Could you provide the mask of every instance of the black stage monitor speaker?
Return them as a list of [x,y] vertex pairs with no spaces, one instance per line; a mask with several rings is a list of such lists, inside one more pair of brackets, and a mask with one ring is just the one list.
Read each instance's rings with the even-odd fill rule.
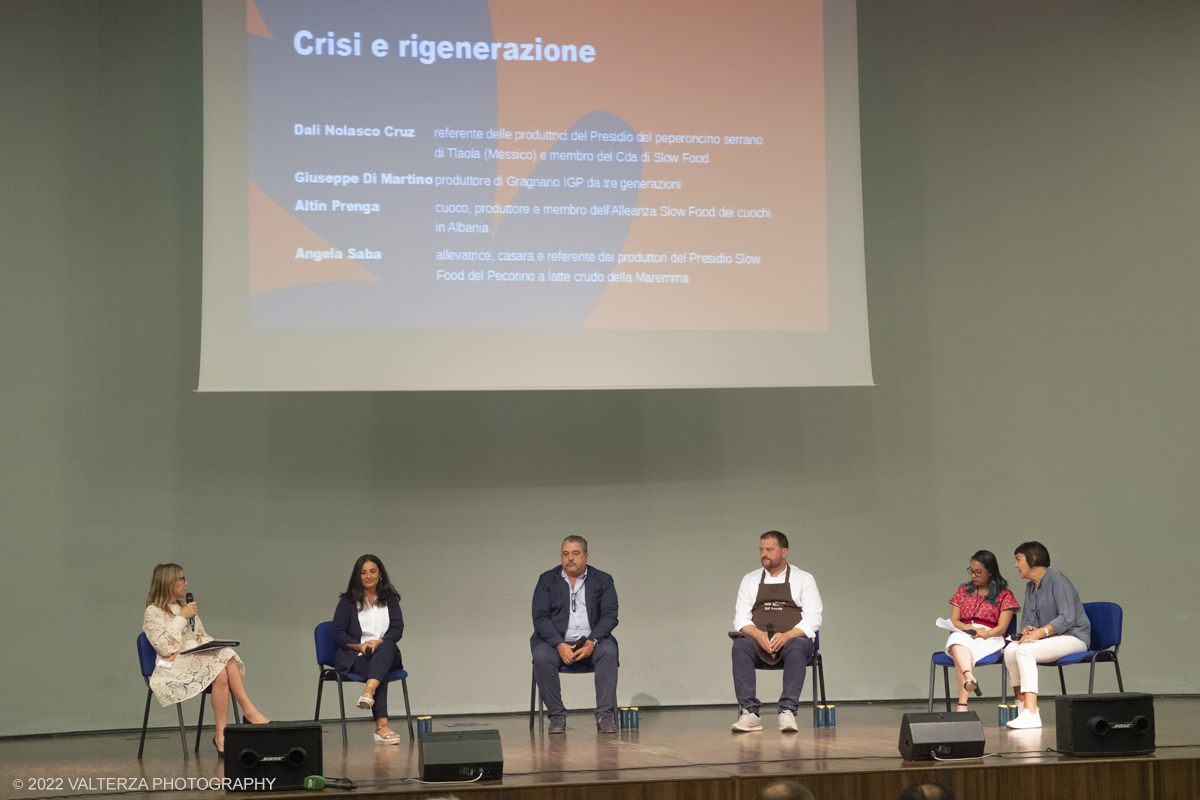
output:
[[907,714],[903,716],[899,740],[899,751],[905,761],[932,760],[936,758],[951,759],[980,757],[984,754],[985,740],[981,722],[974,712],[955,713],[925,713]]
[[1148,754],[1155,750],[1153,695],[1141,693],[1122,693],[1120,694],[1063,695],[1056,698],[1056,716],[1057,750],[1065,754],[1081,756],[1107,756]]
[[225,778],[245,782],[251,780],[266,781],[266,784],[255,784],[255,791],[302,788],[304,777],[323,774],[322,727],[317,722],[276,723],[264,725],[244,724],[227,726],[225,733]]
[[495,780],[501,778],[503,773],[503,757],[499,730],[485,730],[426,733],[419,738],[419,769],[422,781],[469,781],[482,774],[481,780]]

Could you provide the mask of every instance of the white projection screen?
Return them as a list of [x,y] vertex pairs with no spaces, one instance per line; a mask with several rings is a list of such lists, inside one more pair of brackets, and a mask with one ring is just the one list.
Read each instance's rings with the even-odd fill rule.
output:
[[644,0],[215,0],[204,4],[204,163],[202,391],[577,389],[872,385],[864,275],[855,6],[851,0],[762,0],[752,3]]

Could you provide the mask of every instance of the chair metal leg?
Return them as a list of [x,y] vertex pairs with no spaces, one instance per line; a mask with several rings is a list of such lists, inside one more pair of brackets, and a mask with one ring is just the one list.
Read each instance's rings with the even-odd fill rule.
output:
[[1096,656],[1093,656],[1090,666],[1089,683],[1088,694],[1090,695],[1094,693],[1094,676],[1095,674]]
[[531,732],[534,728],[535,711],[537,703],[537,695],[536,674],[533,674],[531,682],[532,686],[531,691],[531,700],[529,716],[529,728]]
[[344,704],[343,682],[340,673],[335,673],[337,680],[339,705],[343,743],[344,747],[348,746],[348,740]]
[[823,659],[819,652],[816,656],[816,661],[818,670],[820,689],[821,699],[822,703],[827,703],[823,671]]
[[139,744],[138,759],[141,760],[143,753],[148,721],[148,717],[152,695],[152,690],[148,689],[144,713],[142,730]]
[[[203,691],[200,696],[200,705],[199,714],[196,732],[194,751],[197,755],[199,753],[200,741],[206,702],[206,695]],[[215,715],[215,708],[214,710],[214,717]]]
[[181,703],[176,703],[175,706],[177,711],[183,754],[186,763],[189,759],[186,743],[186,735],[184,722],[182,712]]
[[1063,672],[1063,668],[1060,666],[1058,669],[1060,679],[1061,691],[1063,695],[1067,695],[1067,691],[1065,683],[1065,677]]
[[236,724],[241,724],[242,719],[237,701],[231,695],[230,700],[232,707]]
[[1007,706],[1007,692],[1008,686],[1007,667],[1005,662],[1001,661],[1002,671],[1001,675],[1002,679],[1002,705]]
[[951,713],[951,703],[950,688],[948,676],[948,667],[943,666],[943,672],[945,692],[945,698],[946,712]]
[[324,680],[323,671],[319,671],[318,684],[318,690],[316,700],[316,706],[314,716],[314,722],[319,721],[319,717],[322,700],[322,695]]
[[929,687],[927,713],[932,713],[934,698],[934,689],[937,665],[931,659],[930,664]]
[[1123,683],[1117,655],[1114,653],[1113,661],[1118,684],[1119,692],[1124,693]]
[[406,717],[410,741],[415,739],[411,716],[411,713],[407,688],[406,679],[402,679],[402,687],[406,711]]
[[813,698],[812,702],[813,712],[813,728],[820,727],[820,718],[818,708],[818,699],[817,692],[818,692],[817,669],[815,658],[812,663],[812,694]]

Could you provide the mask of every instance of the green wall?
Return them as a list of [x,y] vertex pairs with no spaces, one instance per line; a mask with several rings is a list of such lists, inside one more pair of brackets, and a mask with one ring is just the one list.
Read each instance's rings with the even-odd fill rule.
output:
[[[620,702],[733,703],[726,636],[739,577],[756,566],[757,533],[777,527],[793,537],[792,562],[815,574],[825,599],[827,688],[836,700],[922,697],[940,633],[933,627],[977,547],[994,549],[1014,582],[1007,555],[1020,540],[1040,538],[1086,599],[1114,599],[1126,608],[1126,686],[1161,693],[1195,693],[1197,600],[1190,589],[1200,557],[1200,363],[1200,7],[1196,3],[868,1],[859,3],[862,134],[868,292],[876,389],[438,394],[195,395],[200,322],[202,147],[200,8],[195,2],[7,2],[0,6],[0,611],[1,670],[0,735],[137,726],[144,696],[133,649],[153,563],[182,562],[210,632],[242,639],[251,697],[275,719],[305,718],[315,698],[312,627],[329,616],[356,555],[377,552],[401,587],[408,626],[403,644],[415,709],[423,713],[518,710],[528,701],[528,603],[536,573],[553,566],[561,536],[578,532],[591,540],[594,564],[615,574],[622,602]],[[591,704],[585,682],[566,682],[571,706]],[[778,676],[762,677],[764,697],[778,690]],[[156,703],[151,724],[173,724]]]

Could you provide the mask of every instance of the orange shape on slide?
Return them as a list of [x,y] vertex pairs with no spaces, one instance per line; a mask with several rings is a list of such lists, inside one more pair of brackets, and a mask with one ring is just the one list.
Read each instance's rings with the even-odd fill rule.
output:
[[270,39],[272,38],[264,20],[256,6],[254,0],[246,0],[246,15],[247,33]]
[[254,295],[289,286],[309,283],[339,281],[378,281],[378,278],[354,260],[345,258],[316,261],[296,258],[297,249],[320,251],[335,250],[333,246],[276,203],[250,180],[249,185],[249,224],[250,228],[249,269],[250,295]]

